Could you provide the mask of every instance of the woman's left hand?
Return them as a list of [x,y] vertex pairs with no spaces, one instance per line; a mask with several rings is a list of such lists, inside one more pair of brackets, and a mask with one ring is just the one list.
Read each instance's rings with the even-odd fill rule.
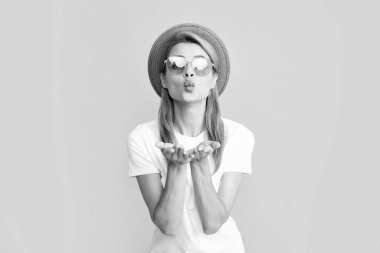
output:
[[195,156],[191,159],[190,163],[198,162],[202,162],[208,155],[212,154],[215,150],[221,146],[219,142],[213,141],[205,141],[201,143],[198,146],[188,152],[191,153]]

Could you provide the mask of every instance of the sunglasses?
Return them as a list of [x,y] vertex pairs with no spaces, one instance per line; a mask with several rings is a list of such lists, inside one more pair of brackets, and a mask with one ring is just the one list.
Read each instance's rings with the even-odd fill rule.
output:
[[168,72],[174,74],[183,74],[188,63],[190,62],[191,66],[195,73],[199,76],[203,76],[209,74],[211,70],[216,68],[215,67],[211,60],[206,58],[202,56],[196,56],[190,61],[188,61],[185,57],[181,56],[172,56],[168,57],[164,62],[164,66],[165,65]]

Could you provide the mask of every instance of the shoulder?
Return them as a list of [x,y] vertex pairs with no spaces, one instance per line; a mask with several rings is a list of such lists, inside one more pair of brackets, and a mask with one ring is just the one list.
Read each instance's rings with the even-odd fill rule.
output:
[[222,117],[221,117],[223,121],[225,129],[227,136],[227,138],[247,138],[254,141],[254,137],[255,139],[253,132],[243,124],[233,120]]
[[152,141],[158,139],[159,139],[159,127],[157,119],[141,123],[137,125],[129,132],[128,136],[128,140],[131,141]]

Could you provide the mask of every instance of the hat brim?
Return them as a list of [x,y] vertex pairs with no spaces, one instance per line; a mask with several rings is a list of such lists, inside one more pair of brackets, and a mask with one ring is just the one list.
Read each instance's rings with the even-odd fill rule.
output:
[[229,78],[230,70],[230,65],[228,53],[224,44],[218,36],[213,31],[208,28],[198,24],[188,23],[183,23],[171,27],[162,33],[155,41],[151,49],[148,60],[148,73],[151,84],[157,94],[161,97],[162,86],[160,76],[166,55],[167,48],[174,36],[182,32],[192,32],[208,42],[214,49],[218,58],[217,74],[218,72],[217,86],[219,97],[226,87]]

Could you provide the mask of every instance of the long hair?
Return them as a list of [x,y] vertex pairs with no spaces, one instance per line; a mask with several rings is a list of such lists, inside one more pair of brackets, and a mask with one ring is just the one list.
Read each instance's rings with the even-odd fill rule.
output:
[[[209,141],[218,141],[222,146],[213,152],[213,158],[216,166],[216,170],[218,170],[221,164],[225,141],[225,134],[223,120],[222,122],[218,96],[217,84],[212,90],[211,88],[209,95],[206,100],[206,108],[204,118],[205,128]],[[161,141],[168,143],[175,143],[176,139],[173,133],[174,117],[174,106],[173,99],[171,98],[167,89],[162,86],[161,95],[161,102],[158,114],[160,134]],[[166,55],[167,56],[174,45],[181,42],[186,42],[195,43],[202,47],[214,63],[218,61],[215,51],[208,42],[196,35],[190,32],[184,32],[178,34],[170,43],[167,48]],[[165,67],[161,72],[165,73]]]

